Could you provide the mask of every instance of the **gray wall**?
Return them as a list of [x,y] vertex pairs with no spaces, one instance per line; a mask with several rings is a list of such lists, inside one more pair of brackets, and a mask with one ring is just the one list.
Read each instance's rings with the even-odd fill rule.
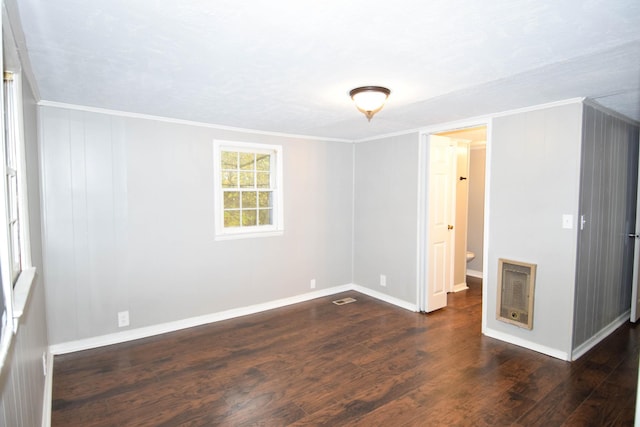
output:
[[580,202],[580,214],[585,216],[585,228],[579,232],[574,331],[574,349],[605,328],[630,309],[631,297],[633,252],[634,241],[626,236],[635,229],[635,221],[638,151],[638,127],[586,105],[584,114],[583,127],[582,170]]
[[0,379],[0,426],[41,426],[45,378],[42,367],[42,355],[48,347],[46,331],[44,293],[42,275],[42,262],[40,202],[38,163],[36,107],[33,95],[26,81],[23,81],[23,92],[27,177],[30,224],[32,261],[37,271],[30,298],[20,319],[19,328],[10,351]]
[[[524,340],[540,348],[568,357],[571,347],[575,277],[577,229],[562,229],[562,214],[572,214],[576,220],[578,206],[582,117],[582,104],[577,103],[495,118],[493,122],[491,144],[488,152],[490,157],[489,208],[489,231],[488,268],[486,272],[487,330],[496,332],[513,340]],[[537,264],[533,326],[533,330],[524,329],[496,320],[498,258],[503,258]]]
[[467,264],[467,269],[482,272],[483,266],[484,213],[486,147],[471,147],[470,152],[469,183],[468,227],[467,242],[467,249],[476,253],[476,258]]
[[[41,107],[43,171],[44,231],[48,322],[51,345],[123,331],[117,328],[117,311],[130,310],[130,329],[155,325],[294,296],[310,292],[310,280],[314,278],[319,289],[351,283],[353,159],[352,144],[328,142],[224,131],[210,128],[46,107]],[[284,160],[284,236],[223,241],[214,241],[213,138],[283,145]]]
[[[412,304],[416,304],[417,268],[417,202],[419,133],[410,134],[355,144],[354,239],[354,283],[384,293]],[[380,274],[386,275],[387,287],[380,286]]]

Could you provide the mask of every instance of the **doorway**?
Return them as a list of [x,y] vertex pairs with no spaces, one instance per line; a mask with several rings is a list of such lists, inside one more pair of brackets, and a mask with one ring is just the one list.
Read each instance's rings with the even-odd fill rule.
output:
[[486,153],[488,136],[486,123],[465,127],[439,130],[423,134],[421,138],[421,195],[420,203],[422,223],[419,240],[420,255],[418,289],[418,306],[420,311],[429,312],[447,306],[447,294],[467,290],[467,275],[483,279],[483,256],[486,246],[484,240],[484,224]]

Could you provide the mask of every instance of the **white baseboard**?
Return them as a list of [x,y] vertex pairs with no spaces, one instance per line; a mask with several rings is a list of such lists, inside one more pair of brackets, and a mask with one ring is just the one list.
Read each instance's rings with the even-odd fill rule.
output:
[[79,340],[53,345],[49,347],[49,352],[56,355],[91,349],[153,336],[220,321],[257,313],[339,293],[355,289],[352,284],[344,285],[315,291],[296,296],[259,304],[243,307],[191,318],[145,327]]
[[466,282],[462,282],[464,283],[461,283],[454,285],[453,292],[458,292],[469,289]]
[[572,352],[572,358],[571,360],[575,361],[608,336],[618,328],[629,320],[630,316],[630,309],[625,312],[608,325],[603,328],[588,340],[576,348]]
[[377,299],[391,304],[410,311],[417,312],[418,310],[416,304],[412,304],[405,301],[371,289],[369,288],[354,284],[352,289],[363,294],[370,296]]
[[570,361],[570,355],[566,352],[545,346],[520,338],[498,331],[489,328],[485,328],[484,335],[522,347],[566,361]]
[[46,354],[46,370],[45,379],[43,400],[42,417],[42,427],[51,427],[52,394],[53,382],[53,366],[54,360],[53,355],[49,350]]
[[84,339],[49,346],[49,354],[54,355],[63,354],[106,346],[176,331],[184,329],[266,311],[314,299],[347,291],[353,290],[410,311],[417,311],[416,305],[368,288],[353,284],[344,285],[315,291],[296,296],[273,301],[196,317],[145,327]]
[[482,279],[483,275],[483,273],[484,272],[475,270],[467,269],[467,273],[465,273],[469,276]]

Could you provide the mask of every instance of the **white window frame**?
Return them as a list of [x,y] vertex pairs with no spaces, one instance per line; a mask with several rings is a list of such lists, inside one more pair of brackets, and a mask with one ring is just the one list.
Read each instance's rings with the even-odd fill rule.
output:
[[[278,236],[284,233],[283,197],[283,153],[282,146],[266,144],[220,140],[214,140],[214,160],[214,174],[215,240],[223,240],[247,238]],[[224,227],[223,192],[221,173],[221,151],[231,151],[255,153],[271,153],[271,170],[273,186],[273,209],[272,216],[273,224],[247,227]]]
[[2,100],[0,104],[0,132],[2,139],[0,150],[0,173],[2,180],[0,187],[0,285],[4,300],[4,314],[0,326],[2,333],[0,340],[0,372],[2,371],[13,337],[17,333],[19,320],[24,311],[35,276],[35,268],[32,264],[31,256],[28,207],[28,197],[26,173],[26,160],[23,117],[22,90],[22,72],[15,42],[4,6],[2,12],[2,71],[11,73],[13,78],[11,107],[14,111],[11,119],[16,147],[15,157],[15,175],[17,179],[17,218],[19,234],[18,263],[12,264],[12,249],[9,219],[9,200],[7,179],[6,134],[5,130],[6,100],[4,78],[0,93]]

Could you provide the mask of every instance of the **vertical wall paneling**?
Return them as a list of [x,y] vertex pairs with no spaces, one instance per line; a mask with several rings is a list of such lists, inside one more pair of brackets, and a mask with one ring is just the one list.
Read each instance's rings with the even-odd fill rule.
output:
[[[44,246],[44,260],[46,267],[46,293],[48,325],[49,330],[55,330],[68,339],[76,335],[78,320],[76,311],[71,308],[77,299],[75,283],[79,275],[76,265],[84,263],[79,257],[86,257],[86,250],[76,254],[72,253],[72,248],[78,245],[78,231],[74,232],[73,222],[78,215],[74,210],[72,200],[73,180],[71,170],[72,161],[71,148],[71,127],[70,112],[66,110],[54,110],[48,115],[41,115],[41,138],[43,210],[44,222],[43,236]],[[58,306],[68,308],[54,313],[49,307]],[[80,275],[79,280],[85,280],[85,276]],[[71,275],[68,269],[72,269]],[[82,193],[81,189],[76,191]]]
[[112,167],[113,205],[114,247],[119,249],[114,253],[114,261],[120,268],[115,269],[113,277],[113,291],[118,302],[111,308],[117,312],[129,309],[129,304],[127,288],[127,276],[129,269],[127,251],[122,249],[128,247],[128,227],[127,216],[128,206],[127,175],[126,136],[124,122],[120,120],[111,120],[111,139],[112,156],[114,163]]
[[[115,168],[126,162],[126,158],[115,158],[118,151],[114,150],[115,140],[112,123],[122,119],[98,115],[84,115],[84,161],[83,170],[86,187],[79,199],[86,210],[86,220],[82,226],[86,228],[88,256],[86,267],[89,279],[84,287],[82,283],[77,283],[77,289],[85,294],[80,294],[77,307],[83,329],[79,333],[84,336],[90,333],[90,327],[108,328],[116,323],[117,304],[113,299],[114,290],[118,289],[117,274],[124,266],[118,263],[116,253],[125,249],[117,247],[117,205],[116,201],[126,196],[126,189],[116,188]],[[80,253],[76,249],[75,254]],[[121,196],[123,190],[125,195]]]
[[55,110],[43,116],[43,160],[46,253],[48,288],[47,299],[53,306],[66,307],[62,311],[49,313],[50,328],[61,335],[62,340],[77,336],[90,336],[97,327],[104,330],[115,325],[117,311],[126,309],[127,303],[121,297],[126,268],[126,208],[126,155],[123,142],[122,119],[77,111]]
[[[59,163],[52,163],[51,169],[58,171],[66,171],[69,175],[70,184],[68,193],[65,187],[59,189],[68,196],[63,199],[69,203],[68,209],[71,213],[70,221],[67,225],[69,234],[60,234],[53,242],[58,242],[62,239],[71,237],[73,245],[64,251],[63,257],[71,259],[74,273],[70,278],[70,284],[73,283],[74,292],[66,295],[74,299],[74,302],[86,300],[91,285],[90,274],[90,258],[91,254],[89,244],[87,193],[86,160],[85,131],[82,120],[82,113],[72,111],[68,112],[70,118],[69,122],[67,146],[69,158],[60,156]],[[77,328],[80,333],[85,333],[90,326],[86,318],[87,313],[92,314],[92,307],[81,303],[79,309],[76,313],[75,319],[67,319],[72,323],[67,326],[70,330]],[[45,194],[50,195],[48,184],[51,180],[45,179]],[[48,197],[48,199],[56,199],[60,196],[56,193],[55,197]],[[47,146],[51,140],[47,137]],[[44,129],[45,135],[49,129]],[[63,293],[60,298],[66,297]],[[57,147],[51,147],[53,151]],[[71,254],[71,248],[75,249]]]
[[[582,115],[582,104],[577,103],[499,117],[493,120],[490,158],[491,170],[489,181],[488,243],[486,278],[487,312],[486,334],[523,345],[562,358],[569,358],[572,335],[577,229],[562,229],[562,215],[567,214],[577,215],[579,200],[580,158]],[[498,321],[495,317],[499,258],[503,258],[537,264],[534,300],[534,322],[532,331]]]
[[578,348],[610,325],[630,309],[633,253],[633,239],[628,238],[627,234],[634,232],[638,165],[638,127],[586,104],[584,109],[580,199],[580,215],[584,216],[585,224],[578,236],[578,255],[577,259],[573,349]]
[[[640,231],[635,229],[638,212],[636,210],[637,189],[639,168],[638,159],[638,155],[640,148],[640,127],[631,125],[626,123],[625,129],[620,129],[619,137],[626,141],[625,146],[629,148],[626,153],[627,159],[627,172],[622,176],[626,181],[626,192],[625,199],[627,212],[625,217],[625,221],[622,226],[626,234],[634,234]],[[622,256],[625,261],[623,262],[622,279],[623,283],[631,284],[628,286],[623,286],[623,293],[618,295],[618,301],[620,309],[625,311],[630,309],[630,303],[632,294],[633,268],[633,263],[635,248],[635,243],[633,239],[627,237],[624,247]]]

